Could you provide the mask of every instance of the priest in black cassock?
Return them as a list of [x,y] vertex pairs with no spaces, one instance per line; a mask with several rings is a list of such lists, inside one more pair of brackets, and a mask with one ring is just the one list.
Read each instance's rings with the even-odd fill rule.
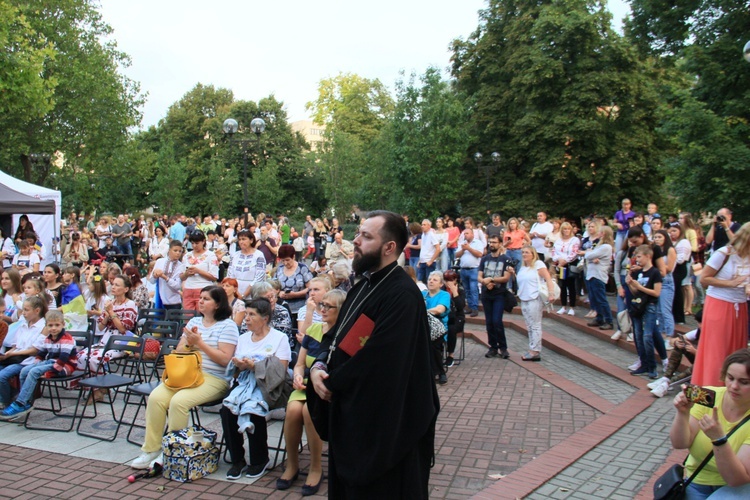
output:
[[323,340],[320,354],[311,370],[308,398],[310,404],[312,387],[317,395],[311,397],[321,403],[309,405],[319,432],[329,443],[329,498],[388,498],[425,499],[429,497],[428,485],[430,468],[434,453],[435,424],[439,408],[439,401],[430,366],[429,328],[424,300],[415,283],[396,262],[407,241],[408,235],[401,215],[385,211],[376,211],[367,215],[354,242],[353,270],[363,278],[350,290],[339,314],[337,323]]

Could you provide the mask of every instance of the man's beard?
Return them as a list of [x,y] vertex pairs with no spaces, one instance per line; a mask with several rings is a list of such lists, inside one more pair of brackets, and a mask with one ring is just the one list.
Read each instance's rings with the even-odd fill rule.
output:
[[354,256],[352,263],[352,268],[356,275],[361,275],[366,271],[380,268],[381,260],[381,256],[379,252],[375,252],[366,254],[361,253],[360,249],[355,249]]

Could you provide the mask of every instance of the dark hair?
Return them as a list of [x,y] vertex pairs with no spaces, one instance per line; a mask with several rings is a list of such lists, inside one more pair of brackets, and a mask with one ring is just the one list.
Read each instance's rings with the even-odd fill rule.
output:
[[53,263],[52,263],[45,265],[45,269],[47,268],[51,268],[54,272],[57,277],[55,282],[57,283],[61,282],[61,272],[60,268],[57,264]]
[[[455,270],[451,269],[447,269],[443,274],[443,277],[444,281],[458,281],[459,276],[458,275]],[[498,239],[498,237],[496,236],[492,236],[496,239]]]
[[384,243],[391,241],[396,242],[396,256],[400,255],[408,241],[409,235],[405,226],[402,216],[394,212],[383,210],[376,210],[367,214],[366,218],[380,217],[383,218],[383,224],[380,231],[380,235]]
[[183,248],[182,242],[178,240],[174,239],[170,241],[169,248],[178,247]]
[[278,259],[295,258],[296,252],[293,246],[289,244],[284,244],[279,247],[278,252]]
[[232,308],[229,303],[226,293],[222,287],[217,285],[210,285],[205,287],[201,291],[201,293],[205,292],[209,293],[210,297],[217,305],[217,309],[214,314],[214,319],[217,321],[222,321],[228,318],[232,317]]
[[654,234],[659,234],[663,236],[665,240],[665,242],[662,248],[665,253],[665,255],[668,250],[668,249],[673,247],[673,246],[670,235],[669,235],[668,231],[664,229],[662,229],[655,231]]
[[123,281],[123,285],[128,288],[128,290],[125,295],[128,299],[132,300],[133,298],[132,291],[133,288],[133,284],[131,280],[127,275],[119,274],[118,275],[114,277],[113,282],[115,278],[116,279],[120,279]]
[[188,240],[192,243],[199,242],[203,242],[207,239],[206,238],[205,234],[201,231],[199,230],[195,230],[189,235]]
[[138,286],[142,284],[142,279],[139,270],[135,266],[131,266],[123,270],[124,274],[129,277],[133,285],[134,286]]
[[640,226],[634,226],[629,229],[627,233],[627,238],[639,237],[643,237],[646,235],[645,234],[643,230]]
[[269,300],[265,298],[256,298],[258,299],[245,300],[245,309],[253,309],[257,311],[260,316],[266,319],[269,324],[272,316],[273,310]]
[[76,232],[73,232],[71,235],[71,239],[74,240],[79,240],[80,238],[80,233]]
[[720,380],[724,381],[729,367],[732,364],[741,364],[745,366],[746,374],[750,378],[750,349],[746,348],[742,348],[732,353],[725,359],[720,372]]
[[257,241],[256,237],[254,233],[254,232],[244,229],[239,232],[237,236],[238,240],[243,237],[249,239],[251,243],[252,246],[254,247]]

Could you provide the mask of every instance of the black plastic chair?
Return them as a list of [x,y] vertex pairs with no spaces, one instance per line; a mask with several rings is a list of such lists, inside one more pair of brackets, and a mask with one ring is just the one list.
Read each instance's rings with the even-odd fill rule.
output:
[[160,308],[139,308],[138,315],[136,323],[136,329],[140,331],[141,326],[147,321],[152,320],[165,320],[165,310]]
[[[144,367],[153,362],[147,380],[141,383],[128,386],[125,389],[124,405],[120,419],[124,424],[130,426],[125,440],[133,444],[141,445],[143,444],[132,440],[131,436],[134,428],[145,428],[145,426],[136,423],[140,409],[146,406],[146,399],[151,393],[161,382],[161,376],[158,369],[162,365],[164,356],[171,353],[175,349],[179,342],[177,339],[167,339],[162,342],[161,349],[157,359],[152,362],[148,361],[144,361]],[[124,422],[125,412],[128,407],[134,404],[136,405],[135,413],[132,419],[129,423]],[[132,396],[138,397],[137,403],[130,402]]]
[[199,316],[201,315],[197,310],[179,309],[169,309],[166,311],[166,315],[165,319],[168,321],[177,321],[179,324],[179,330],[182,330],[192,318]]
[[[86,416],[88,405],[84,405],[76,430],[77,434],[107,441],[114,441],[117,437],[122,421],[117,418],[114,406],[114,398],[109,391],[118,389],[141,382],[141,370],[136,364],[131,377],[111,372],[109,363],[104,354],[97,367],[96,375],[79,380],[79,386],[83,389],[90,389],[92,392],[97,389],[107,389],[107,394],[105,403],[109,405],[113,420],[118,424],[112,437],[81,431],[81,424]],[[105,354],[111,350],[116,350],[125,353],[140,363],[145,342],[143,338],[128,336],[113,336],[108,340],[103,352]],[[97,400],[92,396],[93,415],[95,419],[97,415]],[[76,405],[75,415],[77,414],[80,403],[80,398]]]
[[[38,382],[38,386],[41,392],[41,397],[37,399],[32,412],[27,414],[23,426],[28,429],[53,431],[58,432],[69,432],[74,428],[76,417],[76,411],[71,415],[63,413],[63,400],[80,400],[82,392],[82,387],[69,388],[71,383],[89,376],[89,359],[93,335],[90,331],[78,332],[70,331],[69,334],[75,339],[79,357],[83,356],[85,360],[85,369],[73,372],[70,376],[58,378],[41,378]],[[70,424],[68,428],[59,428],[36,425],[30,422],[30,416],[34,413],[40,411],[51,412],[57,417],[70,418]],[[37,404],[44,398],[45,392],[50,403],[48,408]],[[69,392],[75,392],[75,396],[67,396],[61,395],[61,390]]]
[[141,336],[150,336],[160,341],[167,339],[179,339],[179,322],[172,320],[147,320],[143,325],[141,329]]

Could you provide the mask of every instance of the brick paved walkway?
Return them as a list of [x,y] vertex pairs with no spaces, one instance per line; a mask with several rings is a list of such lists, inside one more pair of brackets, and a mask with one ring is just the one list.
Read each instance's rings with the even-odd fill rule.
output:
[[[645,487],[670,453],[667,431],[672,416],[669,398],[657,400],[644,388],[647,380],[629,375],[624,367],[636,358],[623,341],[618,345],[586,326],[583,318],[552,316],[544,320],[544,346],[542,363],[523,363],[519,357],[528,345],[521,316],[506,315],[511,360],[484,358],[486,338],[480,316],[467,325],[466,360],[449,371],[449,384],[439,387],[442,408],[436,432],[436,464],[431,476],[431,498],[470,498],[633,498]],[[0,497],[5,498],[263,498],[299,498],[300,479],[287,493],[272,489],[282,470],[281,466],[250,485],[209,478],[184,485],[159,478],[128,484],[125,478],[132,472],[126,463],[80,458],[43,450],[61,450],[69,434],[47,433],[51,446],[45,447],[46,439],[34,439],[35,448],[9,445],[0,448]],[[0,427],[0,442],[20,442],[21,433],[32,431],[7,425]],[[131,447],[135,455],[138,448],[119,439],[112,447]],[[306,449],[300,463],[304,469],[308,464]],[[318,497],[327,495],[325,483]],[[11,439],[2,439],[6,433],[14,433]]]

